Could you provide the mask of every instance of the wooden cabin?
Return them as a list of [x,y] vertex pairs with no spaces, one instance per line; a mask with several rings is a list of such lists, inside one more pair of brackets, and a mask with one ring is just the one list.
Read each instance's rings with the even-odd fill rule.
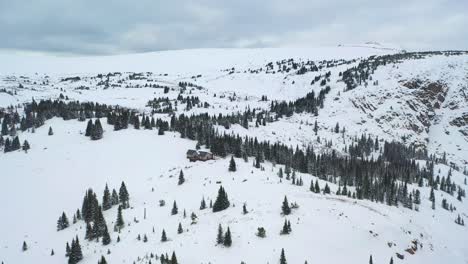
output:
[[198,161],[205,161],[213,159],[213,154],[209,152],[203,151],[192,150],[188,150],[186,154],[186,156],[191,162]]

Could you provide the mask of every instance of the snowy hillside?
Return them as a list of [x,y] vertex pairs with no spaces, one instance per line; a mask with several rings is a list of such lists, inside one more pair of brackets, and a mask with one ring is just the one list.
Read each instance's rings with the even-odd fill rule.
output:
[[[221,49],[187,50],[101,57],[51,57],[36,55],[0,55],[0,98],[2,190],[0,194],[2,218],[0,222],[0,260],[4,263],[98,263],[103,255],[108,263],[248,263],[279,263],[282,248],[288,263],[370,263],[377,263],[468,263],[466,185],[468,174],[468,52],[403,53],[376,43],[361,45],[299,49]],[[190,148],[213,152],[213,160],[191,162],[185,157]],[[117,192],[118,201],[106,208],[105,186]],[[74,261],[77,245],[66,257],[66,248],[78,236],[82,258]],[[216,243],[219,224],[233,242]],[[217,206],[226,202],[217,196],[222,185],[230,204],[216,213]],[[124,181],[129,194],[129,209],[124,203],[121,185]],[[83,199],[90,187],[97,198]],[[58,220],[64,211],[69,223]],[[283,207],[286,196],[291,212]],[[172,259],[165,262],[161,254]],[[258,232],[264,227],[265,236]],[[118,219],[120,205],[122,219]]]

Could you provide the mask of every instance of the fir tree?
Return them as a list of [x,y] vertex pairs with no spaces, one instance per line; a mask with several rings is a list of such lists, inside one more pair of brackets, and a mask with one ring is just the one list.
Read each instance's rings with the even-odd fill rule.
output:
[[206,203],[204,198],[203,196],[200,206],[200,210],[202,210],[206,209]]
[[174,215],[178,214],[178,210],[177,206],[176,201],[174,201],[172,211],[171,209],[171,214]]
[[178,185],[182,185],[185,181],[184,175],[182,170],[181,169],[179,176]]
[[52,128],[53,127],[49,127],[48,135],[51,136],[54,134]]
[[216,237],[217,244],[224,244],[224,238],[223,229],[221,225],[222,224],[219,224],[218,228],[217,239]]
[[30,148],[29,142],[26,140],[25,139],[22,147],[23,151],[27,152]]
[[28,247],[25,241],[23,241],[22,250],[23,251],[27,251],[28,249]]
[[246,207],[246,203],[244,203],[243,206],[243,214],[247,214],[248,212],[247,208]]
[[107,264],[107,262],[104,256],[102,254],[100,261],[99,259],[98,264]]
[[236,164],[233,156],[231,156],[231,159],[229,165],[228,171],[233,172],[237,171],[236,170]]
[[213,206],[213,212],[218,212],[227,209],[230,205],[230,203],[227,194],[222,186],[220,186],[218,193],[218,195]]
[[280,259],[280,264],[287,264],[286,258],[285,255],[284,249],[283,247],[281,252]]
[[176,256],[175,251],[173,251],[170,264],[178,264],[178,262]]
[[179,223],[177,233],[178,231],[178,235],[179,234],[183,233],[183,229],[181,223]]
[[55,253],[53,249],[51,250],[51,254],[49,255],[54,256],[55,254]]
[[261,227],[259,227],[258,229],[257,227],[257,232],[256,234],[257,236],[262,238],[266,237],[266,232],[265,228]]
[[285,195],[282,205],[282,211],[283,215],[289,215],[291,213],[291,209],[289,205],[289,203],[286,196]]
[[112,206],[112,204],[110,192],[108,187],[107,184],[106,184],[103,196],[103,200],[102,205],[103,210],[107,210],[111,208]]
[[122,182],[121,185],[119,192],[119,200],[122,205],[122,209],[126,209],[129,208],[129,194],[127,190],[126,186],[124,182]]
[[166,234],[165,230],[163,229],[161,238],[161,242],[166,242],[168,240]]
[[369,264],[373,264],[373,260],[372,255],[370,255]]
[[231,236],[230,228],[228,227],[224,237],[224,240],[223,245],[227,247],[230,247],[232,245],[232,241]]
[[124,226],[124,222],[122,214],[122,207],[123,206],[119,205],[118,210],[117,218],[115,226],[117,231],[118,230],[119,230],[123,228]]
[[87,124],[85,135],[85,136],[89,136],[88,137],[92,135],[90,134],[92,134],[94,130],[94,126],[92,120],[90,119]]
[[111,240],[107,227],[106,225],[103,233],[102,241],[103,245],[107,245],[110,244]]

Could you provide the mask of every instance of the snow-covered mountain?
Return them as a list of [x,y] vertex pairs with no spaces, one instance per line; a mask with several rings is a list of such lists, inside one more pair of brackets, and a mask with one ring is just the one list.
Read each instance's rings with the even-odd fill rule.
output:
[[[160,263],[159,255],[176,252],[178,263],[279,263],[280,253],[284,248],[288,263],[368,263],[370,257],[376,263],[429,263],[468,263],[467,228],[460,223],[468,217],[465,195],[468,160],[468,52],[437,52],[409,53],[372,42],[362,45],[298,49],[215,49],[187,50],[100,57],[51,57],[39,55],[0,55],[0,119],[7,132],[1,139],[28,141],[31,149],[0,152],[2,175],[0,235],[0,260],[4,263],[67,263],[64,246],[78,236],[84,258],[78,263],[97,263],[103,255],[109,263]],[[121,211],[126,226],[118,232],[114,229],[118,210],[116,206],[102,212],[112,240],[109,245],[86,239],[87,223],[82,220],[72,221],[78,207],[81,211],[85,192],[92,187],[101,206],[105,185],[118,192],[123,181],[130,195],[130,208]],[[218,145],[212,142],[223,137],[253,138],[268,145],[284,146],[295,153],[292,159],[269,158],[270,152],[253,143],[244,145],[238,151],[225,142],[220,155]],[[369,188],[380,195],[380,187],[392,182],[391,190],[381,196],[365,195],[358,171],[371,171],[373,166],[385,166],[386,172],[376,170]],[[105,113],[101,118],[103,138],[95,141],[85,136],[88,121],[100,116],[99,112]],[[226,190],[231,205],[227,209],[214,213],[208,204],[215,201],[220,185]],[[214,160],[191,162],[186,158],[186,150],[198,148],[215,153]],[[216,245],[219,224],[232,232],[232,246]],[[204,113],[216,117],[197,127],[193,123],[181,129],[183,117],[202,118]],[[126,129],[117,129],[114,120],[129,114],[130,126]],[[71,225],[57,232],[57,220],[64,211]],[[286,195],[293,208],[291,214],[283,216],[281,206]],[[300,153],[314,152],[314,160],[302,166]],[[291,223],[291,234],[280,234],[286,219]],[[227,171],[233,154],[236,165],[236,172]],[[264,238],[255,235],[261,226],[267,231]],[[321,192],[310,191],[311,183],[320,185]],[[206,140],[203,129],[215,130]],[[136,117],[141,125],[140,129],[133,129]],[[145,123],[145,118],[158,120],[156,124]],[[173,203],[177,203],[178,213],[172,215]],[[327,160],[336,158],[336,170]],[[163,229],[169,241],[160,241]],[[202,198],[209,208],[199,209]],[[293,167],[294,177],[285,174]],[[182,170],[185,182],[178,182]],[[58,100],[49,104],[40,100]],[[326,185],[331,193],[323,192]],[[23,241],[28,250],[22,250]]]

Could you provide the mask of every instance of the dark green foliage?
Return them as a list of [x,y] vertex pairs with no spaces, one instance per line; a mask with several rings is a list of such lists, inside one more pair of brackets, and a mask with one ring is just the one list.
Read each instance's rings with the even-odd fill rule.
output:
[[111,208],[112,206],[112,204],[110,192],[108,187],[107,184],[106,184],[103,196],[103,200],[102,205],[103,210],[107,210]]
[[280,260],[280,264],[287,264],[286,258],[285,256],[284,247],[281,251]]
[[222,186],[220,186],[218,193],[218,195],[213,206],[213,212],[218,212],[227,209],[230,205],[230,203],[227,194]]
[[218,229],[217,237],[216,240],[217,244],[224,244],[224,236],[223,229],[221,225],[222,224],[219,224]]
[[57,231],[63,230],[64,229],[68,227],[69,227],[69,222],[67,217],[64,211],[61,216],[59,218],[57,222]]
[[183,229],[181,223],[179,223],[177,233],[178,231],[178,235],[179,234],[183,233]]
[[124,182],[122,182],[119,191],[119,200],[122,206],[122,209],[126,209],[130,207],[129,202],[129,194],[127,190],[126,186]]
[[117,219],[115,225],[116,230],[121,230],[124,226],[125,225],[124,222],[122,214],[122,205],[119,205],[118,208]]
[[231,156],[231,160],[230,161],[228,170],[231,172],[235,172],[236,170],[236,164],[233,156]]
[[98,260],[98,264],[107,264],[107,262],[104,256],[103,257],[102,255],[100,260]]
[[184,175],[182,169],[179,174],[179,176],[178,185],[182,185],[185,181]]
[[177,258],[175,252],[173,252],[172,255],[171,259],[170,264],[178,264]]
[[289,203],[286,196],[285,195],[282,205],[282,207],[281,207],[283,215],[289,215],[291,213],[291,209],[289,205]]
[[200,210],[206,209],[206,203],[204,198],[203,196],[200,206]]
[[232,244],[231,232],[229,227],[228,227],[226,232],[224,236],[224,238],[223,245],[227,247],[230,247]]
[[54,134],[52,128],[53,127],[49,127],[48,135],[51,136]]
[[28,247],[25,241],[24,240],[22,247],[22,251],[27,251],[28,249]]
[[79,243],[78,237],[75,238],[77,239],[73,239],[71,244],[71,248],[68,261],[69,264],[75,264],[82,260],[83,258],[81,247]]
[[262,238],[266,237],[266,231],[264,227],[259,227],[257,230],[256,236],[257,234],[257,236]]
[[163,229],[161,238],[161,242],[166,242],[168,240],[166,234],[165,230]]
[[178,208],[176,202],[177,201],[174,201],[172,211],[171,209],[171,214],[174,215],[178,214]]

